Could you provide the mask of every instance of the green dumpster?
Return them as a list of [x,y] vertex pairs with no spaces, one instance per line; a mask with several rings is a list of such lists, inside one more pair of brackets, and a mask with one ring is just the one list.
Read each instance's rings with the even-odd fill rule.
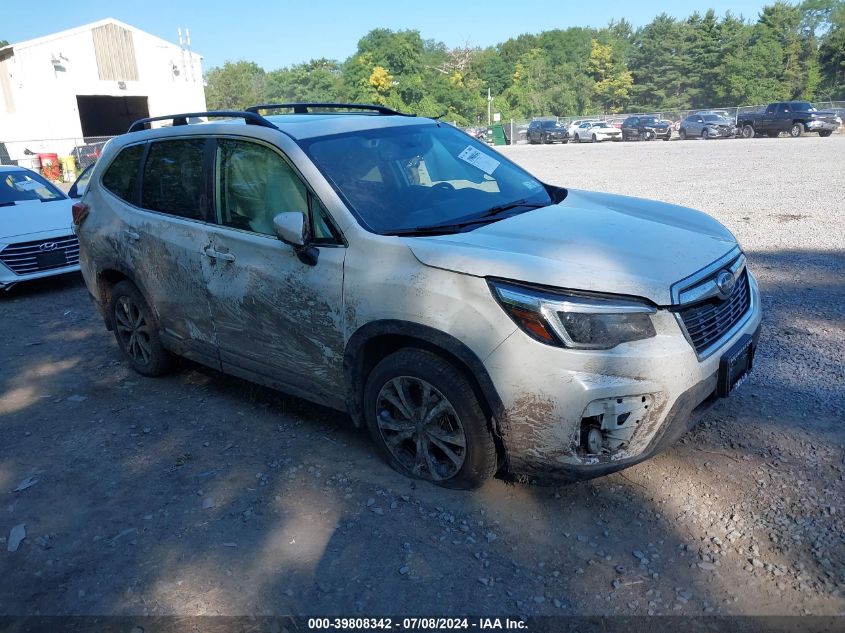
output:
[[493,124],[492,127],[492,133],[493,145],[497,146],[509,144],[507,142],[502,124]]

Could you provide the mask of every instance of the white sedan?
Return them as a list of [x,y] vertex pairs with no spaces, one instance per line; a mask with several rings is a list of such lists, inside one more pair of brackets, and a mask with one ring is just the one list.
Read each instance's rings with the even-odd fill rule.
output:
[[571,140],[575,142],[599,142],[607,140],[619,141],[622,137],[621,129],[617,128],[606,122],[602,121],[589,121],[580,124],[575,130],[573,135],[571,135]]
[[16,166],[0,166],[0,289],[8,289],[20,282],[79,270],[79,252],[78,241],[72,230],[72,199],[36,172]]

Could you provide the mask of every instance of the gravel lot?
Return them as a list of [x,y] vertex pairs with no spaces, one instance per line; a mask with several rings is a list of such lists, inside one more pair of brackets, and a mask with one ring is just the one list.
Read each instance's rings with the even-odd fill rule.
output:
[[[551,183],[648,197],[701,208],[735,231],[761,284],[765,314],[763,337],[754,374],[733,399],[719,403],[679,444],[648,462],[606,478],[555,488],[492,482],[476,493],[451,492],[403,479],[378,460],[367,439],[337,413],[189,364],[166,378],[151,380],[132,374],[119,358],[114,340],[95,316],[77,275],[23,286],[0,296],[0,425],[0,568],[0,614],[397,614],[845,614],[845,375],[845,222],[843,218],[845,134],[827,138],[506,147],[503,152]],[[22,523],[27,537],[13,550]]]

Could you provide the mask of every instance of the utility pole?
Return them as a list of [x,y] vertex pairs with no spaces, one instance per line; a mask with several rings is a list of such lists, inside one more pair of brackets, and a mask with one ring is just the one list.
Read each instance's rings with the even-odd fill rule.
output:
[[491,125],[491,114],[492,100],[490,88],[488,86],[488,93],[487,98],[488,106],[487,111],[488,109],[488,126]]

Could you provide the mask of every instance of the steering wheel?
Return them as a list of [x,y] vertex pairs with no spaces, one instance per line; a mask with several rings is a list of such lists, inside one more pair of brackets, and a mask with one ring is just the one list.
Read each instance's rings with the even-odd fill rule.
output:
[[455,191],[455,187],[451,183],[445,182],[438,182],[431,187],[432,191],[436,190]]

